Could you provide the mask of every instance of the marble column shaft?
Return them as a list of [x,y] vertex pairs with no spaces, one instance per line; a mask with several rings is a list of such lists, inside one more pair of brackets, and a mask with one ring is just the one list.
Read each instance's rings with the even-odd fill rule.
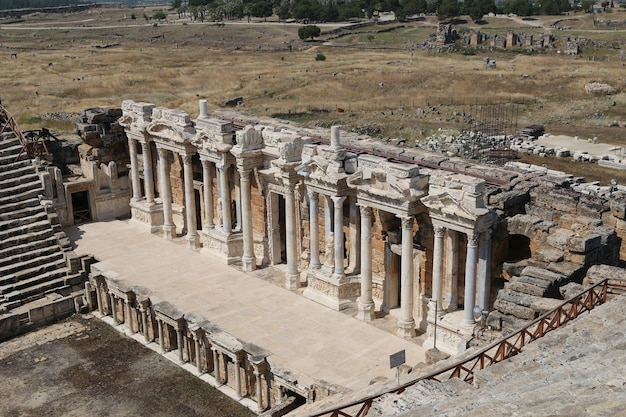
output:
[[433,262],[432,285],[432,301],[436,303],[438,312],[442,310],[442,286],[443,282],[444,244],[444,238],[445,228],[440,226],[434,226],[434,239]]
[[203,185],[204,207],[204,223],[203,228],[205,232],[209,230],[214,228],[214,210],[213,187],[213,177],[211,168],[210,161],[206,160],[202,160],[203,174]]
[[172,204],[172,196],[170,180],[170,168],[169,163],[167,160],[167,150],[162,148],[158,148],[158,164],[161,200],[162,200],[164,220],[163,227],[163,231],[166,238],[171,239],[174,237],[174,233],[175,227],[173,223]]
[[136,139],[128,138],[130,162],[131,168],[132,196],[132,200],[135,201],[140,200],[142,196],[141,187],[138,168],[137,153],[137,143]]
[[359,299],[357,316],[360,320],[369,321],[375,318],[375,308],[372,296],[372,256],[371,233],[371,222],[372,208],[365,206],[360,206],[361,228],[360,250],[361,254],[360,263],[361,285],[361,294]]
[[159,342],[162,354],[166,352],[165,346],[164,335],[163,323],[162,320],[161,320],[157,318],[158,331],[159,337]]
[[192,154],[183,155],[184,186],[185,208],[185,216],[187,232],[186,238],[190,246],[195,248],[198,244],[198,237],[196,215],[196,208],[194,190],[192,163]]
[[297,265],[297,254],[296,237],[295,233],[296,229],[295,218],[295,205],[294,190],[289,186],[286,191],[285,196],[285,211],[286,233],[286,247],[287,263],[286,286],[289,289],[295,289],[299,287],[299,275]]
[[491,231],[486,231],[481,233],[479,245],[479,252],[478,269],[479,273],[478,282],[478,304],[482,310],[488,311],[490,306],[491,274],[490,265],[491,267]]
[[228,164],[223,164],[217,168],[219,168],[220,184],[220,196],[222,207],[222,226],[224,233],[230,235],[232,231],[231,199],[229,183],[228,176]]
[[184,363],[184,355],[183,357],[184,351],[184,345],[183,330],[179,328],[176,329],[177,334],[177,338],[178,354],[180,364]]
[[457,231],[449,229],[448,228],[446,240],[446,247],[445,251],[446,255],[446,266],[445,271],[446,292],[445,299],[447,302],[447,310],[451,312],[456,310],[458,306],[458,239],[459,235]]
[[401,272],[401,318],[398,324],[403,337],[411,337],[415,326],[415,321],[413,317],[413,227],[414,217],[404,217],[402,220],[402,239]]
[[148,142],[141,142],[143,159],[144,183],[146,203],[153,204],[154,202],[154,185],[152,165],[152,161],[150,145]]
[[253,271],[256,267],[256,259],[254,253],[254,240],[252,214],[251,201],[251,197],[250,170],[240,170],[240,184],[242,216],[242,223],[243,245],[242,266],[244,271]]
[[310,231],[310,268],[320,268],[321,265],[319,255],[319,219],[318,215],[319,209],[319,194],[313,191],[308,191],[309,199],[309,209]]
[[473,314],[473,310],[475,305],[476,281],[477,244],[478,236],[474,233],[468,235],[467,253],[466,257],[465,280],[464,307],[464,318],[463,320],[465,324],[473,325],[475,322]]
[[333,196],[332,198],[334,205],[334,276],[339,279],[344,278],[344,244],[343,221],[343,204],[346,198],[345,196]]

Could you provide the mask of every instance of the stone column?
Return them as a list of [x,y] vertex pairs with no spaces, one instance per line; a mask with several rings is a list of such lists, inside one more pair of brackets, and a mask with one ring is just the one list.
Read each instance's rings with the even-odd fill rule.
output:
[[437,304],[437,314],[442,310],[442,293],[443,271],[444,256],[443,252],[444,244],[444,235],[445,229],[444,227],[435,225],[433,228],[434,230],[434,239],[433,262],[432,285],[432,296],[431,301]]
[[242,398],[241,391],[241,382],[240,365],[240,361],[238,357],[235,357],[233,362],[234,362],[235,383],[236,387],[236,394],[238,398]]
[[147,315],[146,308],[140,303],[139,305],[141,317],[142,327],[142,332],[146,343],[150,342],[149,338],[147,320]]
[[473,315],[473,309],[475,305],[476,279],[476,269],[477,253],[478,237],[474,232],[468,235],[466,262],[465,273],[464,313],[463,323],[474,326],[475,322]]
[[190,247],[194,249],[198,247],[199,242],[199,238],[197,230],[195,197],[194,192],[192,162],[192,154],[187,154],[183,156],[184,184],[185,212],[185,216],[187,232],[186,239]]
[[259,369],[259,365],[253,365],[256,386],[255,387],[255,394],[257,405],[257,411],[259,414],[263,411],[262,400],[262,388],[261,373]]
[[213,352],[214,370],[214,375],[216,382],[216,383],[221,384],[222,380],[220,375],[219,358],[220,353],[217,349],[213,348],[212,347]]
[[296,230],[295,217],[295,204],[294,191],[290,185],[286,188],[285,201],[286,243],[287,266],[286,283],[286,289],[297,289],[300,284],[299,279],[300,281],[297,264],[297,252],[295,230]]
[[250,170],[239,170],[241,195],[242,223],[241,225],[243,234],[243,244],[242,267],[244,271],[253,271],[256,267],[256,260],[254,252],[254,241],[251,202],[251,197]]
[[177,340],[178,352],[179,362],[180,364],[184,364],[184,342],[183,331],[180,327],[180,322],[176,329],[177,335]]
[[132,309],[128,300],[124,300],[123,310],[124,318],[124,323],[126,326],[129,332],[129,334],[134,333],[132,317]]
[[447,230],[446,247],[445,251],[446,255],[446,274],[445,272],[446,292],[445,299],[447,302],[447,311],[449,312],[456,311],[458,304],[458,232],[450,229]]
[[413,315],[413,227],[414,217],[401,217],[402,221],[402,244],[401,267],[401,317],[398,323],[398,336],[405,338],[410,338],[414,336],[415,322]]
[[332,199],[328,196],[324,195],[325,202],[324,211],[325,226],[324,230],[325,236],[325,261],[324,265],[330,268],[334,268],[334,254],[333,256],[334,249],[333,242],[334,238],[333,229]]
[[482,310],[488,311],[490,306],[491,274],[491,270],[490,266],[491,262],[491,231],[488,230],[480,234],[478,269],[479,273],[478,282],[478,304]]
[[360,261],[361,285],[361,294],[358,303],[358,309],[357,318],[364,321],[370,321],[375,318],[375,306],[372,297],[372,284],[371,231],[371,220],[372,208],[362,205],[360,206],[361,224],[361,230],[360,249],[361,257]]
[[138,169],[137,154],[137,140],[130,138],[128,140],[130,158],[131,172],[132,191],[133,195],[132,197],[132,201],[138,201],[142,197],[141,188]]
[[170,240],[174,238],[176,233],[172,213],[172,200],[169,165],[167,159],[167,150],[162,148],[158,148],[158,163],[160,190],[163,208],[164,221],[163,228],[164,237]]
[[113,320],[115,324],[119,324],[118,323],[116,308],[116,301],[114,296],[111,292],[111,294],[109,294],[111,305],[111,312]]
[[154,204],[154,184],[152,166],[152,162],[150,146],[149,142],[141,142],[143,159],[144,180],[144,184],[146,201],[149,204]]
[[230,235],[232,230],[231,203],[230,192],[228,177],[227,173],[228,169],[228,165],[222,162],[221,166],[218,166],[220,179],[220,196],[222,209],[223,231],[228,235]]
[[318,193],[308,189],[309,203],[310,236],[310,269],[318,269],[321,265],[319,257],[319,220],[318,216],[319,208],[319,197]]
[[241,193],[242,193],[240,185],[240,180],[239,176],[240,171],[235,171],[235,211],[236,226],[235,231],[242,231],[242,210]]
[[165,348],[164,333],[163,325],[162,320],[161,320],[157,318],[158,331],[159,337],[159,341],[161,352],[164,353],[166,352]]
[[344,251],[343,218],[343,204],[346,198],[345,196],[334,196],[330,198],[333,200],[334,208],[334,271],[333,275],[336,279],[340,279],[344,278]]
[[206,160],[201,160],[202,165],[203,169],[203,185],[204,207],[204,223],[203,228],[206,233],[208,230],[214,228],[214,212],[213,189],[213,178],[211,169],[210,165],[210,161]]
[[193,333],[194,340],[195,354],[195,358],[196,366],[198,373],[202,373],[201,363],[200,342],[200,341],[197,334]]
[[98,308],[99,313],[103,316],[105,315],[104,312],[104,303],[103,303],[101,291],[102,291],[101,285],[96,280],[96,287],[95,285],[96,291],[96,296]]
[[350,273],[359,273],[361,260],[360,241],[361,237],[360,226],[360,213],[359,208],[355,201],[349,200],[350,214],[350,227],[349,234],[350,238],[349,261]]

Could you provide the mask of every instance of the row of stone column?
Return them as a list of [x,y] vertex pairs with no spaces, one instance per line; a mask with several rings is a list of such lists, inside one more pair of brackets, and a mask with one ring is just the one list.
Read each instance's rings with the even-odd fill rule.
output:
[[[488,230],[481,233],[471,232],[467,233],[467,242],[465,270],[464,312],[463,322],[471,326],[475,323],[473,309],[477,305],[483,310],[487,310],[489,306],[490,280],[491,234]],[[433,266],[432,277],[432,296],[431,300],[436,306],[438,315],[443,309],[443,278],[444,256],[448,260],[448,278],[453,282],[456,277],[456,267],[458,256],[456,245],[456,231],[452,230],[441,225],[434,225],[434,234]],[[448,294],[449,308],[455,308],[456,304],[455,285],[450,285]],[[450,243],[448,249],[444,255],[444,238],[447,229]],[[479,271],[478,282],[478,303],[476,303],[477,266]]]
[[[130,297],[120,297],[111,292],[107,292],[104,281],[96,282],[94,287],[97,301],[97,307],[101,315],[110,315],[116,323],[123,323],[130,333],[141,333],[146,343],[151,343],[158,340],[161,352],[165,353],[172,350],[172,344],[166,336],[172,329],[176,334],[176,347],[180,363],[193,362],[196,366],[198,373],[212,373],[217,383],[229,385],[228,376],[229,363],[233,363],[234,387],[238,398],[243,398],[241,370],[249,381],[254,380],[254,398],[260,412],[272,405],[270,377],[267,373],[267,368],[264,360],[257,358],[256,360],[244,358],[249,354],[243,351],[233,353],[225,351],[210,341],[202,329],[189,330],[184,319],[175,320],[163,317],[150,307],[148,300],[136,301],[133,293]],[[86,286],[88,292],[92,287]]]

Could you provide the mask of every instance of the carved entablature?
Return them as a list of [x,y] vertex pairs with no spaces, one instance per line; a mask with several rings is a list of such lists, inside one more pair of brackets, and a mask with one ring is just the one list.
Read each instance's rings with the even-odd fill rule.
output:
[[280,148],[281,144],[286,143],[293,142],[297,138],[301,137],[295,132],[290,131],[283,129],[277,131],[272,127],[265,127],[262,131],[263,140],[266,146]]
[[244,152],[252,151],[262,149],[263,145],[263,138],[261,130],[255,129],[256,128],[248,124],[243,130],[236,132],[236,145],[233,147],[239,149]]
[[151,103],[135,102],[132,100],[124,100],[122,103],[122,116],[119,120],[119,124],[126,128],[142,131],[145,125],[151,122],[153,110],[156,106]]
[[304,143],[300,137],[295,137],[292,141],[279,143],[278,146],[280,158],[283,161],[288,163],[300,161]]
[[479,233],[488,229],[497,217],[495,211],[485,206],[483,194],[485,190],[485,185],[483,180],[458,174],[436,175],[431,177],[429,195],[421,199],[423,203],[429,210],[429,214],[433,222],[448,228],[466,233],[474,232]]

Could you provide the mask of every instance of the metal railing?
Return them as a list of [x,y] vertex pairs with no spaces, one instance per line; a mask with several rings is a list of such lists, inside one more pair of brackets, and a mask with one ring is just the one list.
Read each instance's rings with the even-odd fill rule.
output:
[[421,376],[391,389],[309,415],[309,417],[320,417],[324,416],[337,417],[361,417],[366,415],[375,400],[383,395],[391,393],[401,393],[407,388],[421,381],[428,380],[442,381],[453,378],[459,378],[468,383],[473,382],[475,372],[494,364],[505,360],[520,353],[524,346],[574,319],[584,312],[592,310],[596,306],[606,302],[608,279],[605,279],[561,304],[561,305],[539,317],[515,332],[489,345],[461,361],[446,367]]
[[22,149],[19,154],[16,158],[16,161],[21,156],[23,152],[28,151],[28,142],[19,128],[16,121],[13,117],[0,102],[0,134],[7,132],[13,132],[18,138],[22,147]]

